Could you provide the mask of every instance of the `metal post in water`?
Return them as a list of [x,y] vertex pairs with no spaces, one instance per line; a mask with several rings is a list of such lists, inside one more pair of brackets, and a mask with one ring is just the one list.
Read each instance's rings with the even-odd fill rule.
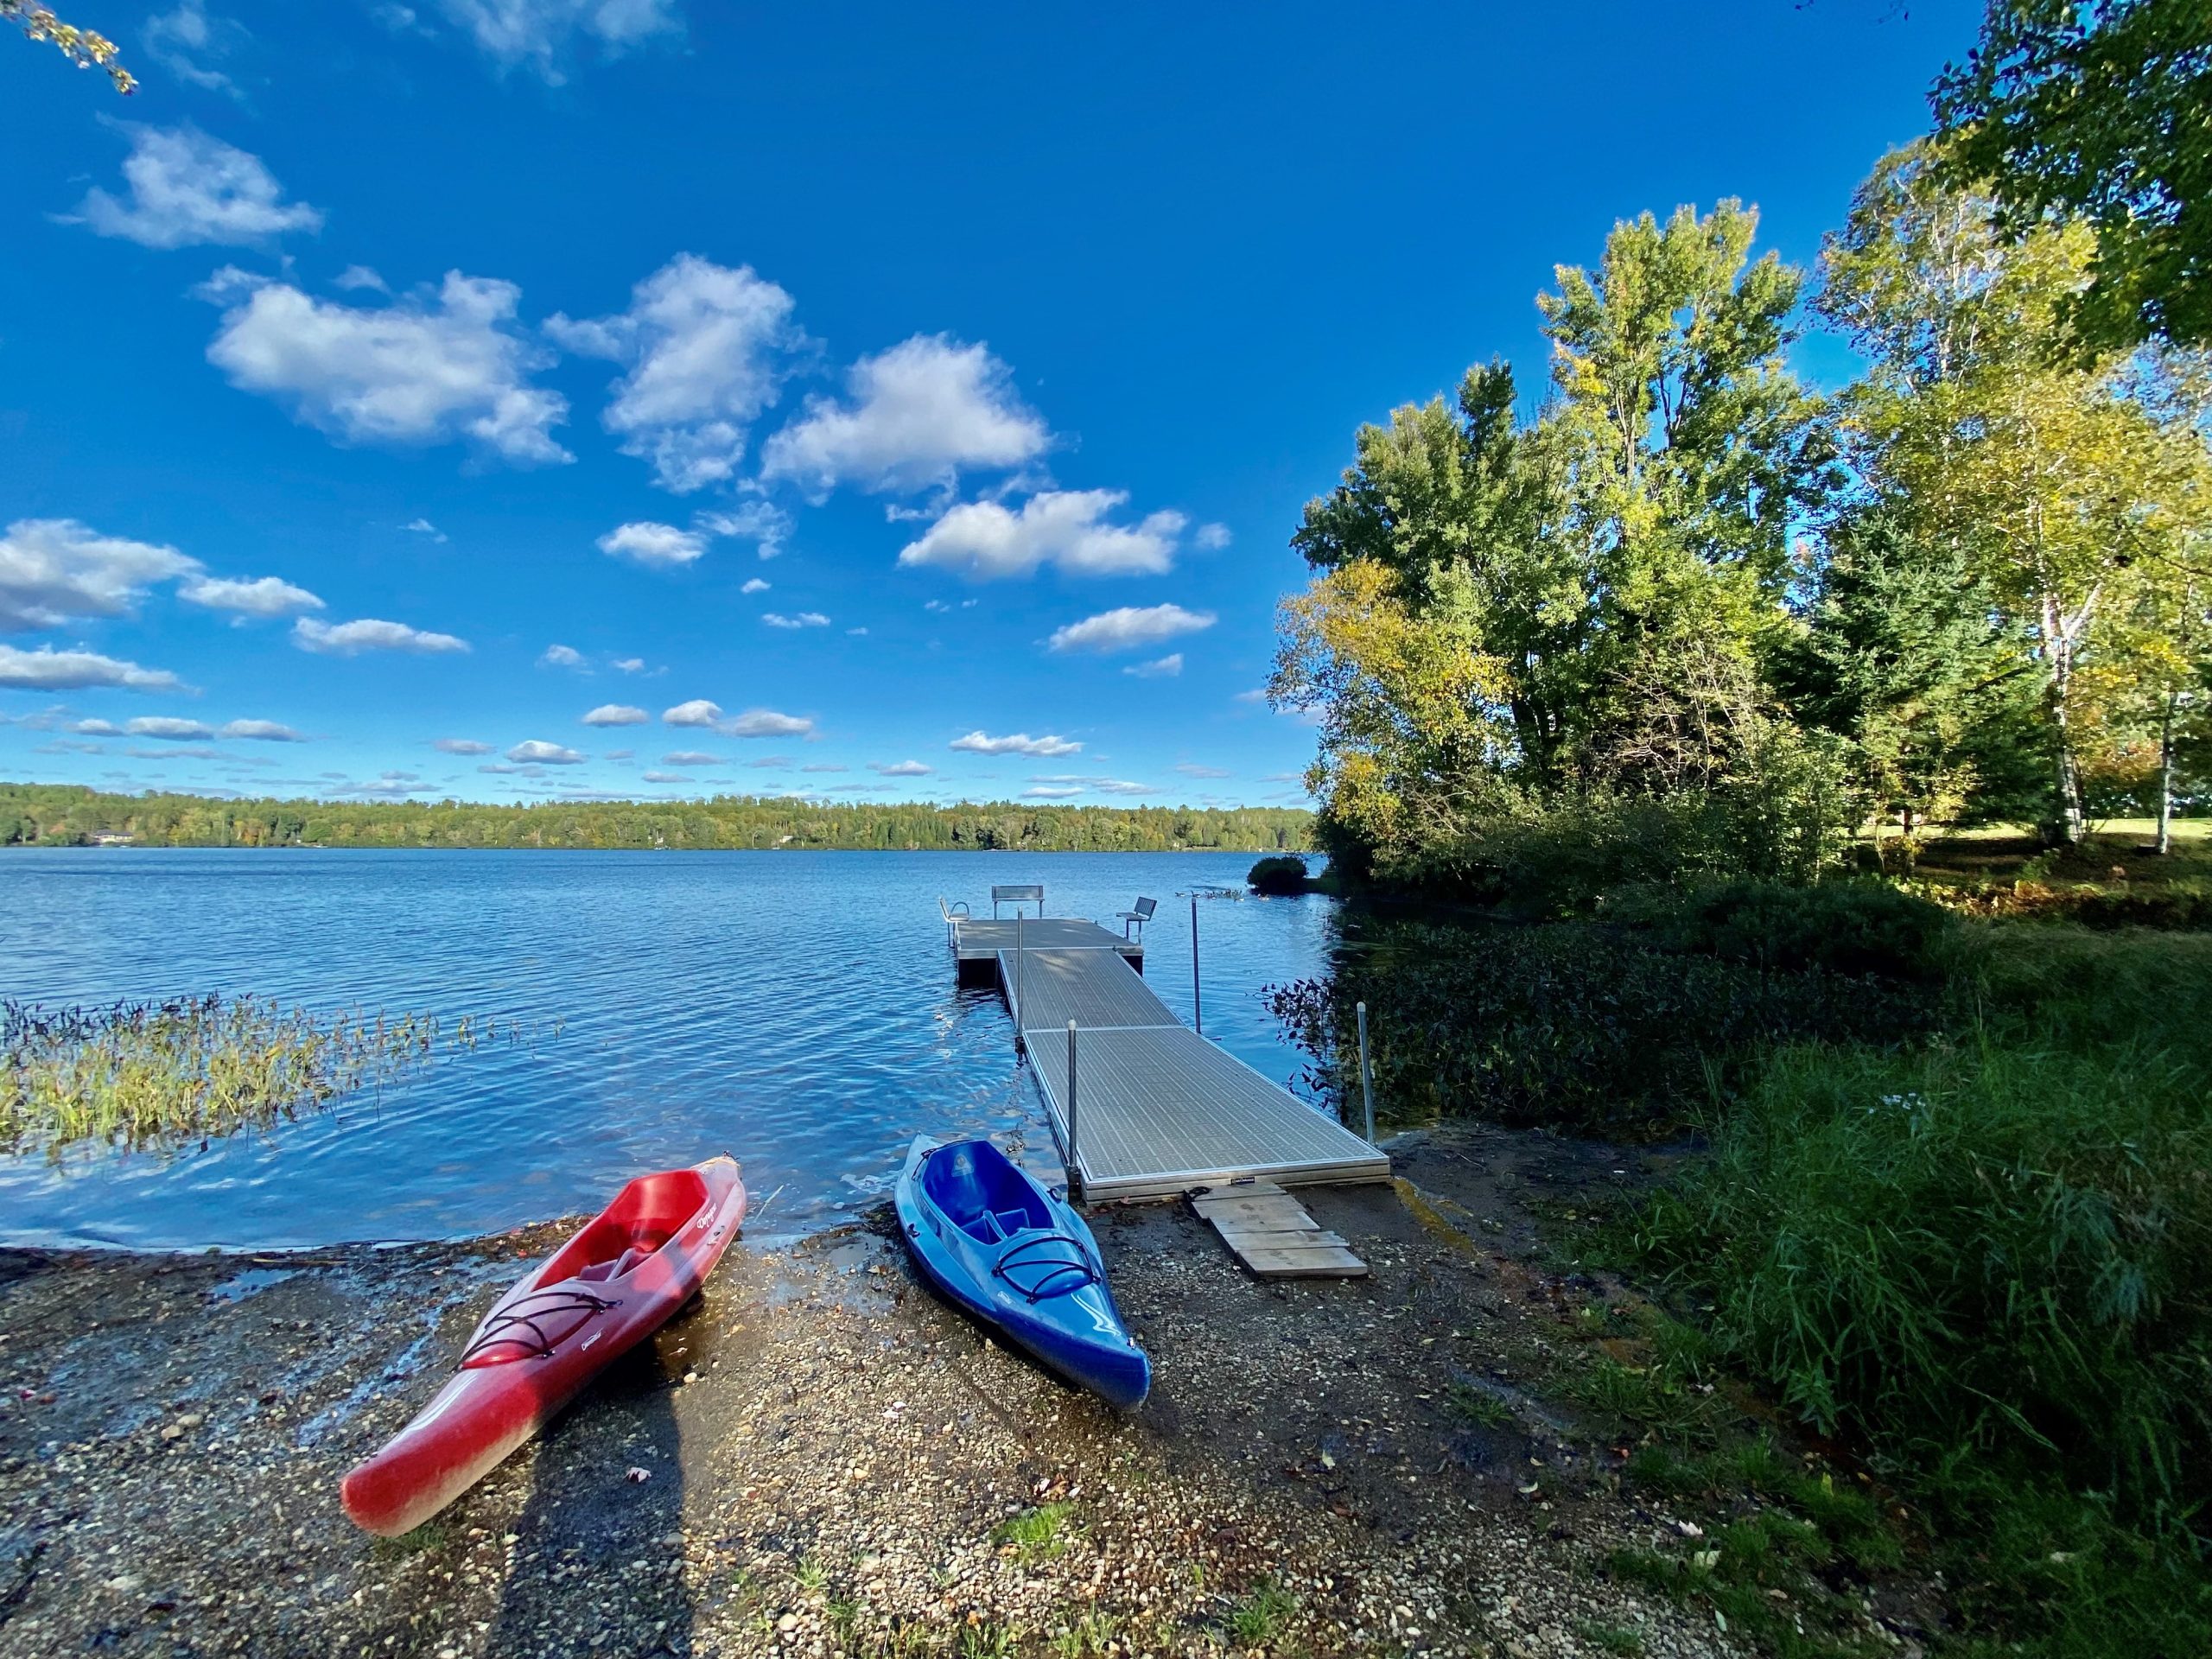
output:
[[1071,1018],[1067,1024],[1067,1185],[1071,1197],[1074,1196],[1080,1181],[1077,1131],[1077,1022]]
[[1017,918],[1017,944],[1014,993],[1014,1018],[1017,1050],[1021,1052],[1026,1046],[1022,1033],[1022,1016],[1021,996],[1024,980],[1024,965],[1026,958],[1023,944],[1023,919],[1018,907]]
[[1195,892],[1191,897],[1194,1028],[1198,1034],[1203,1034],[1202,1008],[1200,991],[1199,951],[1198,899]]
[[1361,1081],[1364,1109],[1365,1138],[1370,1145],[1375,1143],[1376,1121],[1367,1030],[1367,1005],[1362,1001],[1356,1004]]

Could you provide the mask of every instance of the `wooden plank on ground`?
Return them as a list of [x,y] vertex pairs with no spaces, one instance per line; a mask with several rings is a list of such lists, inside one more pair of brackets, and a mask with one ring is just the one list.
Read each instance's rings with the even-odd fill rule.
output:
[[1357,1277],[1367,1275],[1367,1265],[1347,1249],[1338,1247],[1326,1249],[1277,1249],[1255,1250],[1243,1258],[1250,1270],[1262,1278]]
[[1300,1249],[1348,1248],[1347,1242],[1339,1236],[1310,1226],[1305,1230],[1272,1230],[1217,1227],[1219,1236],[1234,1250],[1243,1255],[1250,1249]]
[[1250,1271],[1263,1278],[1364,1276],[1369,1270],[1340,1236],[1321,1229],[1295,1198],[1272,1182],[1256,1181],[1215,1187],[1191,1194],[1192,1209],[1213,1227],[1224,1243]]
[[1268,1200],[1239,1200],[1227,1203],[1194,1205],[1201,1217],[1221,1225],[1238,1225],[1273,1228],[1317,1227],[1301,1206],[1284,1195]]

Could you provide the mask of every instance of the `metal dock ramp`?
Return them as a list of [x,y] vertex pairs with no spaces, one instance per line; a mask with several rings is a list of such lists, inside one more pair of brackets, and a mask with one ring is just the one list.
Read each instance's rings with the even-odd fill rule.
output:
[[1090,934],[1043,948],[1005,949],[997,957],[999,978],[1025,1041],[1064,1160],[1068,1149],[1068,1021],[1077,1021],[1075,1157],[1084,1195],[1092,1200],[1168,1196],[1245,1177],[1262,1177],[1281,1185],[1388,1180],[1391,1172],[1388,1156],[1179,1021],[1128,962],[1122,939],[1089,923],[1031,923],[1024,927],[1088,928]]

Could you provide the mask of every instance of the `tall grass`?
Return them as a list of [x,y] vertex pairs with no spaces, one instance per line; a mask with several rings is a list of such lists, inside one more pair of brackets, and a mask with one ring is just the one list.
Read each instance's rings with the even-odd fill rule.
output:
[[16,1154],[40,1148],[56,1160],[71,1147],[91,1145],[131,1150],[181,1145],[289,1120],[353,1093],[402,1081],[429,1063],[438,1050],[467,1051],[514,1028],[471,1016],[448,1026],[434,1015],[287,1011],[273,1000],[213,995],[162,1002],[126,1002],[98,1008],[51,1008],[13,1001],[0,1003],[0,1149]]
[[1644,1255],[1706,1304],[1715,1344],[1819,1427],[1863,1446],[1930,1510],[1940,1539],[1970,1539],[1947,1556],[1973,1640],[2029,1643],[2045,1654],[2212,1653],[2212,1599],[2202,1567],[2212,1486],[2212,938],[2018,926],[1962,933],[1955,947],[1948,1035],[1909,1049],[1810,1044],[1778,1049],[1709,1110],[1710,1159],[1651,1204],[1637,1230]]

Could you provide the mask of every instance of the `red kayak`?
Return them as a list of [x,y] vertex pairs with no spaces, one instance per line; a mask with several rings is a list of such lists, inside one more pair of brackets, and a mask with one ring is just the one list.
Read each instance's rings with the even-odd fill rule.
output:
[[482,1478],[563,1408],[606,1365],[658,1328],[696,1292],[729,1245],[746,1212],[747,1197],[736,1163],[727,1156],[636,1179],[564,1248],[509,1290],[480,1323],[463,1352],[459,1372],[404,1430],[344,1478],[341,1503],[349,1518],[371,1533],[394,1537],[416,1528]]

